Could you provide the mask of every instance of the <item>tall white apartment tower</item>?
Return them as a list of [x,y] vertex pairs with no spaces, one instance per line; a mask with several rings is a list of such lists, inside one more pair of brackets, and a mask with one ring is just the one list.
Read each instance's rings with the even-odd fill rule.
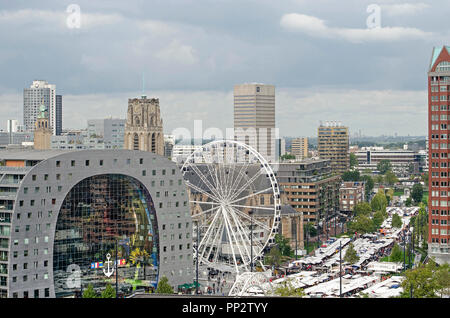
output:
[[255,83],[249,84],[234,85],[234,131],[235,139],[245,143],[254,148],[270,162],[275,162],[276,157],[275,144],[278,137],[275,126],[275,86]]
[[34,80],[30,87],[24,89],[23,102],[23,123],[26,131],[34,131],[36,121],[39,111],[39,106],[43,103],[47,107],[48,111],[49,124],[52,128],[52,135],[56,135],[56,122],[57,118],[56,97],[56,86],[43,80]]

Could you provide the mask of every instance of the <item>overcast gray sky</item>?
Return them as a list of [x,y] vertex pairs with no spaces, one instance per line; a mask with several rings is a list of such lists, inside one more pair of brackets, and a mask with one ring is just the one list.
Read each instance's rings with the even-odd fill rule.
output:
[[[8,1],[0,0],[0,128],[6,128],[6,119],[17,118],[22,122],[23,88],[29,86],[33,79],[44,79],[57,86],[57,93],[63,95],[63,128],[85,128],[87,119],[111,116],[125,118],[128,98],[141,95],[142,77],[144,72],[146,95],[159,97],[166,134],[178,127],[192,128],[194,120],[203,120],[203,128],[216,127],[224,130],[233,125],[233,84],[249,82],[260,82],[276,85],[276,120],[282,136],[316,136],[319,120],[338,120],[349,126],[352,133],[361,129],[365,135],[398,134],[425,135],[427,131],[427,71],[433,46],[448,45],[450,36],[450,0],[421,1],[309,0],[176,0],[79,1],[73,0]],[[381,29],[368,29],[366,21],[372,13],[366,10],[371,3],[381,7]],[[69,28],[67,22],[70,13],[65,11],[70,4],[77,4],[81,9],[81,28]]]

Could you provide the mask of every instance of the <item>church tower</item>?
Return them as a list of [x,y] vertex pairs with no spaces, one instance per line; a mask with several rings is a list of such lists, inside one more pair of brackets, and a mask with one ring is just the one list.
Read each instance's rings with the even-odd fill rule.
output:
[[51,149],[51,143],[52,129],[49,123],[48,113],[47,108],[42,100],[42,102],[39,108],[39,113],[37,119],[35,123],[34,138],[34,149],[41,150]]
[[160,113],[159,100],[158,98],[148,98],[144,95],[140,98],[129,99],[128,104],[127,121],[125,125],[124,145],[124,149],[146,151],[152,152],[164,156],[164,146],[163,123]]

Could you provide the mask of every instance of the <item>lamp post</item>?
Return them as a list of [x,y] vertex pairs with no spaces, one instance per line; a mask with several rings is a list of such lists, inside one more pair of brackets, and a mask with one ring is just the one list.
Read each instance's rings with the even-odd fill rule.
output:
[[118,298],[118,241],[116,237],[115,247],[116,259],[115,265],[116,277],[116,298]]
[[251,217],[250,235],[251,246],[250,247],[250,271],[253,272],[253,210],[250,210],[249,213]]
[[403,256],[404,270],[406,270],[406,247],[407,241],[406,232],[404,229],[403,236]]
[[412,268],[411,264],[412,254],[412,236],[413,235],[409,234],[409,253],[408,257],[409,261],[409,268]]
[[196,295],[200,294],[199,293],[199,268],[198,270],[199,264],[198,254],[199,242],[199,234],[198,221],[194,222],[196,223],[197,241],[196,246]]
[[299,223],[299,216],[297,216],[297,219],[295,225],[295,260],[297,260],[298,259],[297,254],[298,247],[297,242],[298,231]]
[[336,238],[337,234],[337,215],[336,214],[338,213],[335,213],[334,221],[335,235],[334,235]]
[[306,228],[306,255],[308,255],[308,244],[309,232],[309,228],[308,223],[307,221]]
[[339,251],[340,255],[339,256],[340,260],[339,264],[340,268],[340,275],[339,273],[340,279],[340,298],[342,298],[342,244],[340,240],[340,247]]

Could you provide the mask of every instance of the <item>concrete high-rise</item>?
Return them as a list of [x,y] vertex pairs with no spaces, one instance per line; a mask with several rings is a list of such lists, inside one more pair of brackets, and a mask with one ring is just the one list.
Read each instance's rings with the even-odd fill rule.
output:
[[42,101],[47,108],[48,112],[49,123],[52,128],[52,134],[57,135],[57,118],[61,117],[57,109],[56,86],[45,81],[41,80],[34,80],[30,87],[31,88],[25,88],[23,94],[23,123],[26,131],[34,131],[37,117],[39,113],[39,107]]
[[249,84],[234,85],[234,131],[235,139],[245,143],[254,148],[270,162],[274,162],[276,158],[275,143],[277,136],[275,128],[275,86],[255,83]]
[[[89,149],[123,149],[124,143],[124,139],[126,119],[110,118],[106,118],[104,119],[91,119],[87,121],[88,126],[87,129],[87,138],[86,142],[88,145]],[[95,145],[98,147],[90,147]]]
[[428,128],[429,160],[429,184],[428,215],[429,219],[428,240],[428,257],[434,257],[437,263],[449,263],[450,259],[449,248],[450,231],[449,226],[450,222],[449,211],[450,202],[449,198],[450,192],[450,187],[449,168],[450,164],[449,155],[449,123],[450,115],[447,114],[450,109],[450,45],[433,49],[428,74]]
[[55,135],[61,135],[62,131],[62,95],[56,95],[56,106],[55,129]]
[[308,138],[306,137],[302,137],[300,138],[296,138],[291,141],[291,155],[295,155],[296,159],[302,160],[308,157]]
[[158,97],[149,99],[144,95],[140,98],[128,99],[128,105],[127,120],[125,126],[124,145],[124,149],[134,150],[149,151],[162,156],[164,155],[164,146],[163,123],[160,112],[159,101]]
[[338,173],[342,173],[350,169],[349,144],[349,136],[348,127],[343,126],[337,122],[324,122],[326,123],[321,123],[318,129],[318,154],[321,159],[327,159],[331,160],[331,166],[332,172]]

